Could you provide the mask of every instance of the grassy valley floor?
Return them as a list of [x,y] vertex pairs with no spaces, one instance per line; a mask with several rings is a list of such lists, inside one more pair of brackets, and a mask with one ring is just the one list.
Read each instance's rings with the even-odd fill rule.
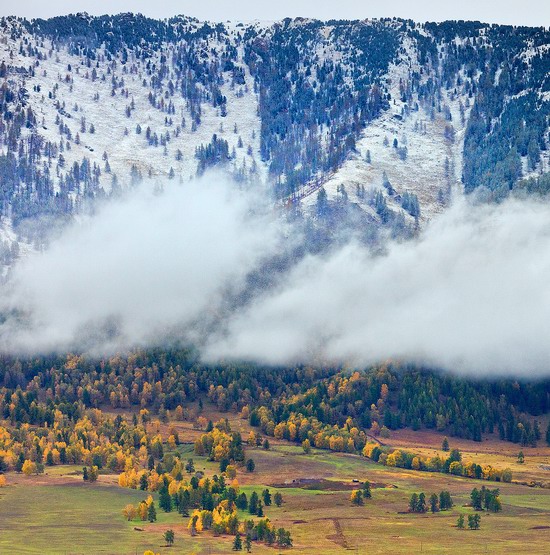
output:
[[[270,450],[247,448],[247,457],[252,457],[257,465],[254,473],[239,472],[238,479],[242,490],[248,494],[268,487],[283,494],[284,505],[265,507],[265,513],[276,525],[291,529],[294,546],[289,552],[317,555],[350,552],[375,554],[380,553],[501,553],[520,554],[547,553],[550,542],[550,489],[515,483],[545,478],[544,464],[550,459],[549,448],[524,449],[527,461],[521,466],[514,462],[519,448],[513,444],[491,440],[480,443],[451,440],[451,446],[460,448],[464,457],[502,467],[514,467],[514,484],[488,482],[447,475],[384,467],[359,456],[315,450],[307,456],[299,446],[274,439]],[[215,554],[232,552],[232,536],[214,537],[211,531],[192,537],[187,528],[188,518],[158,510],[158,522],[126,521],[120,512],[127,503],[136,503],[148,495],[141,491],[119,488],[116,475],[102,475],[96,484],[83,483],[79,468],[64,466],[46,467],[46,474],[34,477],[7,473],[8,485],[0,490],[0,553],[37,554],[141,554],[148,549],[164,554],[173,553]],[[456,529],[458,514],[473,514],[468,506],[471,489],[483,486],[501,488],[502,513],[481,513],[481,529],[477,531]],[[452,510],[418,515],[407,513],[408,499],[413,492],[438,493],[445,488],[451,492],[455,505]],[[443,437],[432,432],[396,432],[386,442],[417,452],[437,451]],[[358,485],[353,480],[371,480],[373,497],[362,506],[352,506],[349,492]],[[196,468],[211,476],[218,471],[218,464],[193,455],[191,443],[178,446],[183,457],[193,456]],[[162,533],[169,528],[175,531],[175,545],[170,548],[163,546]],[[197,432],[185,423],[179,423],[183,441],[191,441]],[[254,542],[252,553],[280,553],[277,548]],[[248,423],[235,418],[231,425],[247,433]],[[251,518],[247,513],[241,513],[241,518]]]

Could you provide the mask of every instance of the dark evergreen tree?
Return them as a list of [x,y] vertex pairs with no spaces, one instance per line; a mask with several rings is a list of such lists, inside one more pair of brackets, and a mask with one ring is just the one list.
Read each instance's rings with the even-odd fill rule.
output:
[[483,498],[481,492],[476,488],[474,488],[471,493],[471,503],[472,507],[476,510],[482,510],[483,508]]
[[414,513],[418,512],[418,495],[417,493],[413,493],[410,498],[409,503],[409,512],[413,512]]
[[426,512],[427,508],[425,495],[422,491],[418,496],[417,508],[417,512],[422,513]]
[[163,536],[165,541],[168,546],[172,546],[174,542],[175,538],[175,535],[173,530],[170,529],[165,531]]
[[150,523],[154,522],[157,520],[157,516],[156,509],[153,501],[148,507],[147,518]]
[[237,532],[234,539],[232,549],[234,551],[242,551],[242,541],[241,536],[239,532]]
[[372,498],[371,485],[369,480],[365,480],[364,484],[363,485],[363,496],[365,499],[369,499]]
[[166,512],[172,512],[172,499],[170,495],[166,486],[164,486],[159,489],[159,507]]
[[259,502],[259,498],[256,492],[254,490],[250,496],[248,504],[248,509],[250,514],[257,514],[258,512]]
[[246,510],[248,507],[248,502],[246,494],[243,492],[238,495],[238,496],[236,500],[236,505],[239,510]]

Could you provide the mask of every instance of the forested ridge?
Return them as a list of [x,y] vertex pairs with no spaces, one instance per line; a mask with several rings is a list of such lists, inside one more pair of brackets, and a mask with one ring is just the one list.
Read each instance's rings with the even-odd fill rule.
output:
[[[384,427],[390,430],[403,427],[434,429],[456,436],[480,441],[482,434],[498,434],[500,438],[526,445],[536,444],[542,435],[536,419],[549,411],[550,393],[548,380],[530,383],[512,380],[494,380],[476,381],[406,365],[386,364],[358,371],[300,366],[293,368],[274,368],[255,365],[224,364],[204,365],[188,350],[144,352],[98,360],[86,356],[42,357],[27,359],[3,358],[0,370],[0,410],[3,417],[14,424],[51,425],[58,410],[72,420],[81,417],[87,409],[105,407],[147,409],[155,415],[187,407],[199,400],[210,401],[221,411],[245,412],[253,425],[260,426],[270,436],[280,432],[285,439],[304,441],[311,429],[325,428],[348,439],[350,427],[372,435]],[[286,423],[298,420],[302,424],[291,433]],[[361,450],[366,436],[353,447]]]

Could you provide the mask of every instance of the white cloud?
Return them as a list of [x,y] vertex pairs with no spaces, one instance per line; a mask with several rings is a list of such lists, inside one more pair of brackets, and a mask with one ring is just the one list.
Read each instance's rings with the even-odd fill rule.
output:
[[[463,199],[430,224],[416,241],[390,244],[385,255],[373,256],[365,247],[353,242],[328,254],[303,258],[271,280],[272,285],[250,287],[250,276],[272,267],[265,262],[289,250],[277,212],[255,195],[239,193],[233,185],[211,178],[180,187],[170,182],[165,193],[157,197],[147,188],[103,207],[97,215],[74,225],[44,253],[20,261],[1,297],[3,308],[13,312],[0,327],[0,348],[14,352],[37,352],[83,348],[99,354],[139,345],[161,345],[174,337],[199,344],[206,360],[243,359],[275,364],[312,363],[336,363],[363,366],[390,358],[399,359],[481,376],[500,374],[527,376],[550,374],[550,212],[550,206],[541,202],[511,200],[499,205],[474,205]],[[300,233],[284,228],[292,238]]]
[[4,307],[23,311],[28,319],[24,327],[10,319],[0,330],[0,341],[4,348],[45,350],[71,348],[74,344],[108,348],[111,339],[114,347],[154,342],[178,326],[186,337],[200,330],[199,323],[212,319],[222,309],[228,294],[242,289],[247,273],[258,266],[265,255],[275,250],[278,242],[278,227],[270,224],[273,215],[256,196],[240,194],[220,178],[211,178],[180,187],[170,182],[164,194],[156,195],[147,187],[103,207],[97,215],[74,225],[43,254],[31,256],[18,264],[3,298]]
[[547,339],[550,323],[550,206],[538,203],[510,201],[499,206],[477,206],[461,201],[436,221],[413,243],[393,244],[385,256],[373,258],[360,245],[352,244],[326,258],[308,257],[286,277],[283,286],[258,300],[246,310],[235,315],[228,328],[228,334],[211,343],[207,355],[252,359],[277,364],[321,360],[361,366],[389,358],[397,358],[479,375],[483,373],[525,375],[550,373],[550,345]]

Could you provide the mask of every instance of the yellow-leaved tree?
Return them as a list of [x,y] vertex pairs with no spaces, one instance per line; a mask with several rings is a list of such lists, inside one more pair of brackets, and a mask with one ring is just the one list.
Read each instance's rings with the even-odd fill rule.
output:
[[36,472],[36,464],[33,462],[27,459],[28,460],[25,460],[22,466],[22,472],[27,476],[29,476]]
[[130,521],[134,519],[137,513],[137,511],[133,504],[128,504],[123,508],[122,513],[127,520]]

